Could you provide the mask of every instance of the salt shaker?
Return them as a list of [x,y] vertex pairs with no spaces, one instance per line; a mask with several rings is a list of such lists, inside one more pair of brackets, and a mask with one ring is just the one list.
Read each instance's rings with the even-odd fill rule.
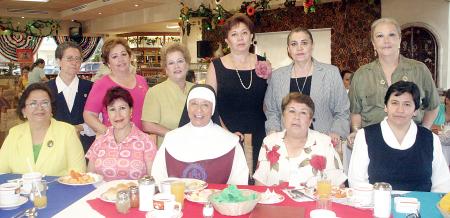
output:
[[139,180],[139,210],[142,211],[149,211],[153,209],[153,197],[155,193],[155,182],[152,176],[145,176],[140,179]]
[[128,213],[131,206],[130,203],[130,194],[128,190],[122,190],[117,193],[116,202],[115,201],[116,207],[116,208],[119,213],[126,214]]
[[373,213],[374,217],[379,218],[389,218],[391,213],[391,196],[392,186],[388,183],[383,182],[379,182],[374,184],[373,201],[374,199],[374,208]]
[[214,209],[211,203],[212,202],[206,202],[204,206],[202,211],[203,215],[203,218],[213,218],[214,213]]

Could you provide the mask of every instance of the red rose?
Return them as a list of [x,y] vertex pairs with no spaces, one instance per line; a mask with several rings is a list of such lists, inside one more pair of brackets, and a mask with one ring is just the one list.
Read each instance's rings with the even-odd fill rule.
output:
[[270,166],[271,168],[276,165],[279,159],[280,155],[277,151],[279,150],[280,146],[276,145],[269,151],[266,145],[264,145],[267,151],[266,153],[266,157],[269,162],[270,162]]
[[220,26],[224,24],[225,23],[225,19],[220,19],[218,22],[219,27]]
[[265,79],[269,78],[272,73],[272,71],[270,63],[266,61],[257,61],[255,68],[255,73],[261,78]]
[[247,11],[246,11],[248,15],[249,16],[253,16],[255,12],[255,8],[251,6],[248,6],[247,9]]
[[326,158],[324,156],[318,155],[313,155],[310,161],[310,165],[313,166],[311,167],[318,171],[323,171],[325,169],[326,165]]

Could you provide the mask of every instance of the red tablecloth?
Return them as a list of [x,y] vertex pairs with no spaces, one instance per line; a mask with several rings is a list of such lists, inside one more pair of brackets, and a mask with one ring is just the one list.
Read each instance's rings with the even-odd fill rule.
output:
[[[332,210],[336,213],[338,217],[343,218],[356,218],[354,217],[363,218],[367,217],[372,218],[373,214],[372,210],[363,210],[340,204],[334,203],[332,205]],[[305,213],[304,217],[309,218],[309,214],[311,210],[315,209],[317,203],[313,202],[298,202],[294,201],[285,194],[281,189],[275,188],[276,192],[285,196],[285,200],[282,202],[274,205],[293,206],[305,207]],[[185,200],[184,204],[183,215],[184,218],[193,218],[202,217],[202,212],[203,204],[194,203],[189,201]],[[239,188],[250,189],[261,192],[265,191],[267,187],[263,186],[238,186]],[[220,184],[209,184],[208,188],[215,189],[223,189],[228,185]],[[216,210],[214,213],[214,218],[230,217],[219,214]],[[237,216],[234,218],[248,218],[250,214],[241,216]]]
[[[129,213],[125,215],[121,215],[116,212],[115,205],[112,203],[108,203],[104,202],[99,199],[89,200],[88,202],[90,206],[101,214],[108,218],[125,217],[145,217],[144,213],[139,211],[136,209],[132,209]],[[373,218],[372,210],[364,210],[351,207],[344,205],[333,203],[332,206],[332,210],[336,213],[338,217],[343,218],[352,218],[356,217],[361,218],[366,218],[364,217]],[[294,201],[290,198],[279,188],[275,188],[276,192],[285,196],[285,200],[282,202],[274,205],[292,206],[305,207],[305,212],[304,217],[309,218],[309,214],[311,210],[315,209],[316,203],[314,202],[298,202]],[[195,218],[202,217],[202,212],[203,204],[195,203],[185,200],[184,204],[183,213],[183,218]],[[239,188],[250,189],[261,192],[265,191],[267,187],[261,186],[238,186]],[[215,189],[223,189],[228,185],[222,184],[209,184],[208,188]],[[229,217],[220,214],[219,212],[215,211],[214,218]],[[235,217],[237,218],[247,218],[250,214],[240,216]]]

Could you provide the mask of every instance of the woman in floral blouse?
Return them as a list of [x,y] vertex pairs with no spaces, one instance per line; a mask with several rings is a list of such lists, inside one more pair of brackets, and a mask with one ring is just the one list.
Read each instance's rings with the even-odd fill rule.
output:
[[122,87],[116,86],[107,90],[102,104],[106,108],[111,126],[107,128],[105,134],[98,136],[87,152],[86,156],[89,160],[88,171],[102,175],[106,181],[122,179],[131,179],[135,180],[140,178],[145,175],[150,175],[153,162],[157,149],[155,143],[151,140],[150,136],[143,132],[131,121],[134,114],[133,108],[134,102],[130,92]]
[[297,186],[301,185],[314,186],[319,175],[318,171],[312,168],[310,161],[314,155],[319,155],[326,158],[326,166],[324,172],[332,182],[333,185],[340,185],[346,180],[341,161],[338,154],[335,150],[329,136],[310,129],[314,112],[314,104],[312,100],[309,96],[295,92],[287,95],[282,101],[283,123],[286,129],[280,132],[273,133],[265,137],[259,156],[257,169],[253,176],[257,185],[265,185],[267,186],[278,185],[283,182],[289,182],[289,186]]

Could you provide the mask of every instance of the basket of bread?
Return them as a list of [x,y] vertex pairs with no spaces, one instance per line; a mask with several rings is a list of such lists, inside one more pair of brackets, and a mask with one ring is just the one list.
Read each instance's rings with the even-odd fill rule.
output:
[[220,192],[214,193],[209,196],[209,200],[217,211],[223,215],[230,216],[238,216],[246,214],[253,210],[260,199],[260,194],[255,191],[247,189],[239,189],[234,185],[230,185],[225,189]]

